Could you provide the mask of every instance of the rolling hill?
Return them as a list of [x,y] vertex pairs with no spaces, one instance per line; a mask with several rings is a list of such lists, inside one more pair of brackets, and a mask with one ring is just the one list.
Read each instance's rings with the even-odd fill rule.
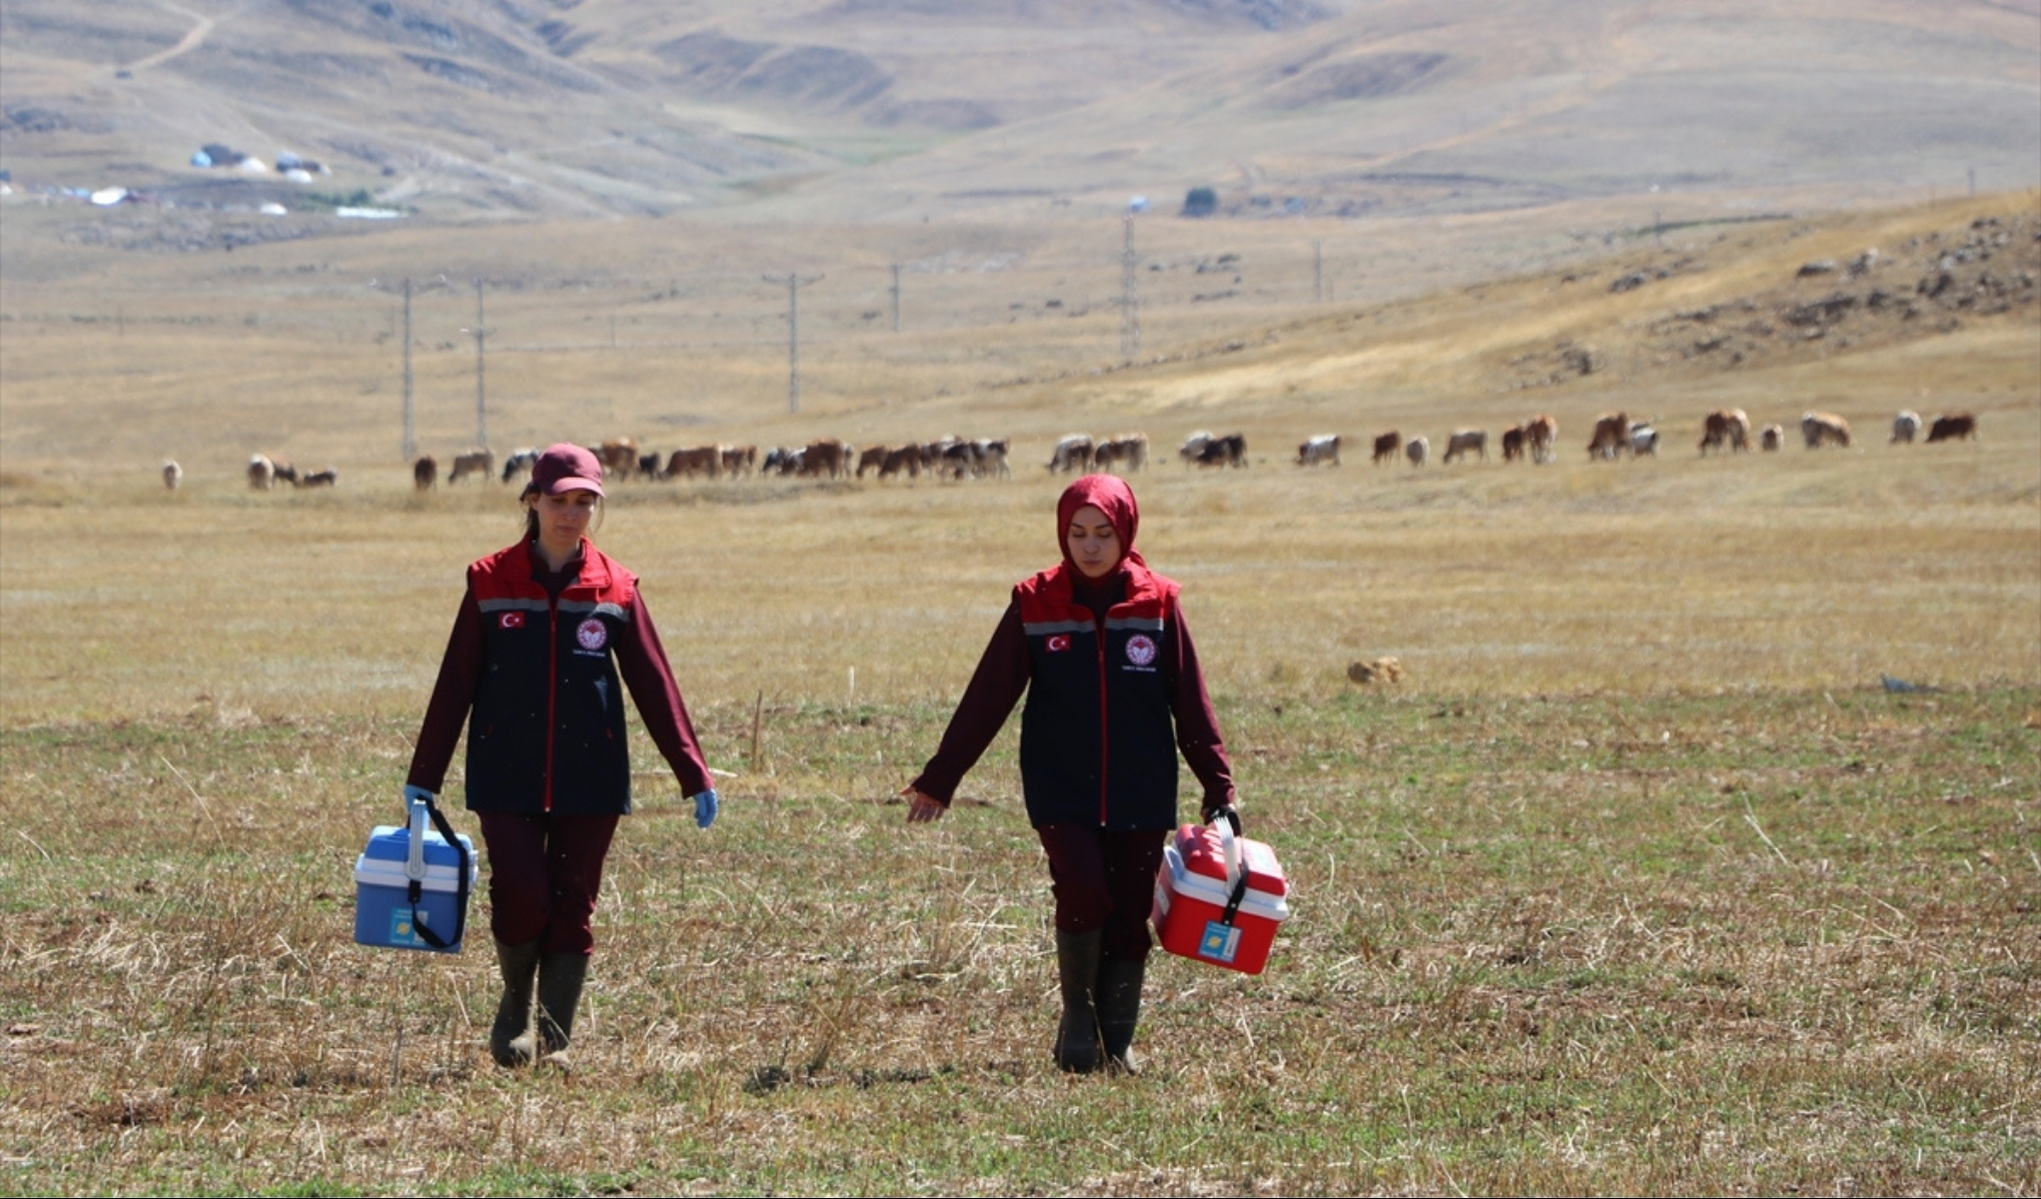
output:
[[[1727,203],[1838,206],[2035,185],[2041,171],[2041,4],[1823,0],[1785,10],[1753,2],[1302,0],[972,0],[841,0],[824,4],[571,0],[257,0],[231,5],[12,0],[0,14],[0,161],[17,189],[124,186],[166,205],[305,207],[306,193],[370,196],[437,222],[728,211],[777,220],[1050,219],[1116,210],[1138,192],[1171,209],[1189,187],[1213,186],[1226,217],[1373,216],[1519,210],[1658,193]],[[187,165],[195,148],[221,143],[267,163],[289,150],[331,168],[310,185]]]

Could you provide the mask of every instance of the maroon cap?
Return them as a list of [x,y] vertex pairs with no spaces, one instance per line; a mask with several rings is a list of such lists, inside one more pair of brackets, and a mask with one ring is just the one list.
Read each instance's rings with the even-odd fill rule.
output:
[[599,496],[604,495],[601,464],[594,454],[584,447],[567,443],[561,443],[548,447],[539,457],[531,474],[531,486],[544,494],[555,495],[574,490],[588,490]]

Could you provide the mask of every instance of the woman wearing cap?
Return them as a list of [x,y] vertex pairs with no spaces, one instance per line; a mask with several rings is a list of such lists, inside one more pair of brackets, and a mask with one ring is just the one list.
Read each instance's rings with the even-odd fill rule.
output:
[[505,1067],[564,1058],[593,945],[591,926],[604,860],[619,818],[632,808],[621,682],[628,685],[645,726],[693,803],[699,827],[709,827],[719,806],[710,775],[635,576],[597,549],[585,535],[603,497],[601,465],[586,448],[560,443],[541,453],[520,499],[527,513],[523,539],[467,568],[468,583],[415,749],[404,792],[407,799],[438,793],[463,726],[467,726],[466,807],[479,815],[490,866],[491,923],[504,989],[489,1039],[492,1056]]
[[1105,1067],[1128,1071],[1150,938],[1146,922],[1167,835],[1175,827],[1178,750],[1201,782],[1206,821],[1231,811],[1234,799],[1230,765],[1178,601],[1178,584],[1149,570],[1134,546],[1139,514],[1131,488],[1114,475],[1079,478],[1062,494],[1056,515],[1062,562],[1019,583],[933,758],[905,790],[912,824],[940,819],[962,778],[997,734],[1024,690],[1020,762],[1026,809],[1048,858],[1055,899],[1055,929],[1063,1012],[1053,1054],[1060,1069],[1082,1073]]

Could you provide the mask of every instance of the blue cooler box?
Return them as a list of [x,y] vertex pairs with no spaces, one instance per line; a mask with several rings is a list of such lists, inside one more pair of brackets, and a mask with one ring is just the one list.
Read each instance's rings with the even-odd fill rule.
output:
[[442,949],[425,941],[414,926],[414,906],[409,897],[411,845],[415,834],[422,841],[422,877],[415,919],[443,938],[453,937],[457,928],[465,930],[461,918],[465,891],[472,891],[477,874],[472,840],[465,834],[457,834],[468,863],[467,887],[461,887],[459,851],[425,821],[421,804],[410,826],[375,826],[356,865],[357,902],[354,940],[363,945],[456,953],[462,948],[459,939]]

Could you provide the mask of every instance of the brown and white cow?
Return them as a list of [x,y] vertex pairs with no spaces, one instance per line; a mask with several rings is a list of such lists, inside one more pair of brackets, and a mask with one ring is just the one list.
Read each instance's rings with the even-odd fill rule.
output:
[[722,472],[732,478],[753,473],[757,465],[758,453],[756,445],[721,447]]
[[639,463],[637,443],[631,437],[604,440],[594,451],[602,465],[607,479],[627,480]]
[[873,444],[861,449],[854,477],[863,479],[868,469],[876,472],[881,469],[890,450],[885,444]]
[[1336,466],[1341,465],[1340,458],[1341,437],[1335,434],[1314,436],[1299,444],[1296,462],[1298,466],[1314,466],[1328,462]]
[[1248,465],[1246,440],[1242,432],[1221,436],[1208,434],[1192,461],[1198,466],[1220,466],[1243,467]]
[[451,485],[467,475],[472,474],[480,475],[485,479],[493,473],[494,457],[491,451],[485,448],[470,451],[456,455],[452,467],[447,476],[447,482]]
[[[1009,462],[1010,440],[1006,438],[980,438],[972,442],[976,462],[977,474],[981,477],[995,476],[1001,478],[1011,478],[1011,472]],[[1145,461],[1145,436],[1141,441],[1141,456]]]
[[704,477],[714,479],[720,475],[722,464],[722,447],[715,445],[694,447],[682,447],[671,452],[661,474],[668,479]]
[[1136,432],[1120,435],[1106,440],[1096,445],[1093,456],[1094,468],[1100,472],[1120,467],[1127,473],[1139,472],[1145,465],[1148,447],[1148,441],[1145,434]]
[[251,456],[247,466],[247,479],[252,490],[270,491],[275,481],[275,470],[273,461],[264,454],[256,453]]
[[1046,466],[1049,473],[1087,473],[1094,462],[1095,452],[1094,443],[1088,434],[1068,434],[1059,439]]
[[1613,460],[1630,449],[1630,424],[1626,413],[1619,411],[1598,416],[1587,448],[1591,458]]
[[907,445],[894,448],[888,451],[880,466],[878,477],[884,479],[904,472],[911,478],[918,478],[922,472],[922,448],[917,445]]
[[1391,430],[1377,435],[1373,441],[1372,462],[1376,465],[1393,460],[1402,448],[1402,440],[1399,432]]
[[1554,417],[1544,414],[1536,416],[1524,426],[1526,447],[1533,462],[1541,464],[1549,463],[1555,459],[1558,424]]
[[1761,449],[1766,452],[1775,452],[1781,449],[1783,445],[1784,433],[1783,426],[1776,424],[1770,424],[1763,427],[1760,436]]
[[1470,452],[1476,452],[1482,460],[1486,462],[1486,451],[1487,435],[1485,430],[1472,430],[1465,429],[1456,431],[1450,436],[1447,448],[1442,456],[1442,462],[1448,464]]
[[1844,418],[1835,414],[1810,411],[1804,414],[1800,423],[1803,439],[1808,450],[1815,450],[1830,442],[1845,448],[1852,446],[1850,429]]
[[1934,418],[1926,439],[1928,443],[1950,440],[1968,439],[1976,435],[1976,417],[1969,413],[1942,414]]
[[849,446],[835,438],[822,438],[809,444],[805,449],[798,471],[800,475],[832,479],[849,475],[853,471],[852,454]]
[[180,465],[174,460],[166,459],[161,469],[161,475],[163,483],[167,490],[174,491],[178,490],[182,482],[183,472]]
[[1739,408],[1712,411],[1705,416],[1703,432],[1699,445],[1699,451],[1704,457],[1710,449],[1721,450],[1726,446],[1734,452],[1746,452],[1750,447],[1750,421],[1745,411]]

